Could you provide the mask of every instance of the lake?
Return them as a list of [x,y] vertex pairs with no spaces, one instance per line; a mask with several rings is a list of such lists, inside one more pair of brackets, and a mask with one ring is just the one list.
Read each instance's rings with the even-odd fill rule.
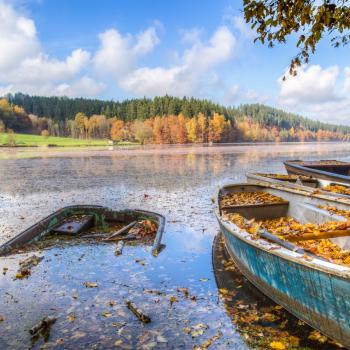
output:
[[[163,241],[166,247],[157,258],[151,257],[147,247],[126,247],[122,256],[116,257],[107,250],[85,246],[81,265],[74,259],[82,256],[82,251],[74,247],[66,253],[59,249],[45,252],[45,264],[39,264],[27,280],[12,281],[18,266],[18,259],[0,258],[0,268],[7,267],[9,271],[0,277],[1,306],[0,313],[5,319],[0,324],[0,347],[15,349],[39,348],[43,346],[47,348],[101,349],[108,348],[190,348],[202,345],[209,339],[214,349],[227,349],[268,348],[270,343],[280,341],[291,348],[334,349],[338,347],[263,296],[243,278],[227,257],[218,238],[215,242],[215,258],[212,262],[213,239],[218,233],[218,225],[214,216],[212,199],[218,186],[231,182],[243,182],[247,171],[284,172],[283,161],[289,159],[327,159],[350,160],[350,144],[321,143],[317,144],[281,144],[206,146],[150,146],[120,149],[0,149],[0,243],[4,242],[22,230],[62,207],[75,204],[98,204],[116,209],[129,208],[141,208],[162,213],[167,220]],[[31,340],[27,328],[48,313],[58,316],[47,343],[43,339]],[[141,324],[127,309],[123,303],[125,297],[131,298],[148,312],[153,322],[147,325]],[[82,288],[83,282],[92,278],[99,282],[99,288]],[[62,274],[59,267],[60,262],[69,262],[69,269]],[[71,298],[75,292],[80,298]]]

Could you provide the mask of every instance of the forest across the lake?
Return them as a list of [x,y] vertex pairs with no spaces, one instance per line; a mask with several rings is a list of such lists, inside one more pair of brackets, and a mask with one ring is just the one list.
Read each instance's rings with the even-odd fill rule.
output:
[[[135,142],[143,144],[229,143],[234,142],[287,142],[328,141],[350,141],[350,127],[323,123],[278,109],[260,104],[241,105],[237,107],[226,107],[209,101],[192,98],[178,98],[169,96],[126,100],[121,102],[79,98],[30,96],[18,93],[13,95],[9,94],[0,100],[0,133],[5,133],[9,135],[16,133],[39,135],[44,138],[53,137],[67,137],[82,140],[111,140],[115,142]],[[3,137],[3,143],[12,146],[16,143],[16,137]]]

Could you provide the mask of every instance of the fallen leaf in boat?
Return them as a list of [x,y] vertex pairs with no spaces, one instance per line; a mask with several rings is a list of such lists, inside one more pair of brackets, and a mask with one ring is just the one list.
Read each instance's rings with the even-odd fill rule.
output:
[[87,288],[93,288],[98,287],[98,284],[95,282],[84,282],[84,286]]
[[69,313],[71,314],[68,314],[67,318],[69,322],[74,322],[76,319],[76,315],[75,317],[74,313]]
[[228,295],[229,293],[229,292],[227,288],[220,288],[219,291],[222,295]]
[[263,313],[262,319],[268,322],[272,322],[276,321],[279,317],[273,314],[269,313],[265,313],[264,315]]
[[279,341],[272,341],[270,344],[271,349],[278,350],[284,350],[286,349],[286,345]]
[[285,202],[285,200],[277,196],[271,194],[267,192],[260,191],[258,192],[242,192],[230,193],[224,196],[220,200],[220,204],[222,208],[227,207],[238,206],[263,204],[276,203],[281,203]]
[[299,347],[300,339],[298,337],[294,336],[290,336],[289,339],[289,344],[293,347]]
[[317,341],[322,344],[326,342],[327,341],[327,337],[323,335],[319,332],[315,330],[314,330],[309,334],[308,339],[315,341]]

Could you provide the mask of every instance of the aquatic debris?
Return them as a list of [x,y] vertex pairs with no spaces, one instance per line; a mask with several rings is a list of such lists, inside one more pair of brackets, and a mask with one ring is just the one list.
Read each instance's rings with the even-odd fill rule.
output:
[[74,313],[69,313],[67,317],[69,323],[70,322],[74,322],[76,319],[76,317]]
[[56,322],[57,318],[52,316],[48,316],[46,317],[45,317],[30,329],[29,332],[32,335],[34,335],[40,332],[44,331],[48,331],[52,325]]
[[147,219],[139,221],[135,226],[134,226],[130,229],[129,234],[133,234],[139,238],[143,238],[156,235],[157,229],[157,224],[151,220]]
[[214,336],[208,339],[203,343],[200,345],[194,347],[193,349],[196,350],[203,350],[208,348],[217,340],[221,338],[223,334],[221,333],[223,332],[219,331]]
[[183,330],[184,333],[189,334],[194,338],[200,336],[204,334],[205,330],[206,330],[210,327],[209,326],[203,323],[200,323],[190,327],[185,327]]
[[139,308],[132,302],[129,300],[125,300],[126,305],[135,315],[140,321],[144,323],[148,323],[151,322],[151,318],[147,315]]
[[16,274],[15,278],[18,279],[22,279],[31,275],[31,268],[38,265],[43,259],[45,257],[41,256],[42,257],[34,255],[24,260],[19,262],[19,269]]
[[94,288],[98,287],[98,283],[94,282],[84,282],[84,286],[87,288]]
[[3,267],[3,275],[7,275],[6,274],[8,270],[8,268],[7,267]]
[[115,255],[118,256],[122,254],[122,252],[124,245],[124,241],[120,240],[122,241],[119,241],[116,247],[115,251]]
[[5,320],[4,315],[3,317],[0,313],[0,322],[3,322]]
[[134,226],[136,225],[137,221],[133,221],[119,230],[111,234],[111,235],[104,239],[104,240],[108,241],[110,240],[119,239],[120,236],[124,234],[128,231]]
[[233,206],[256,205],[262,204],[279,203],[285,203],[286,201],[279,197],[266,192],[260,191],[260,192],[257,191],[253,192],[233,192],[228,194],[224,196],[220,199],[220,203],[222,208]]

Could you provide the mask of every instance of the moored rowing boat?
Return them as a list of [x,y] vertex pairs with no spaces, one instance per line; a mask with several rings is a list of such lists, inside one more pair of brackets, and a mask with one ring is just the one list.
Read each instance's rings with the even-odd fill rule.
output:
[[[350,348],[350,267],[345,260],[343,264],[313,255],[305,255],[309,252],[304,247],[304,252],[288,249],[290,243],[281,246],[249,232],[248,226],[241,226],[232,219],[232,215],[238,215],[243,218],[245,224],[250,225],[252,221],[266,220],[271,222],[282,216],[289,216],[303,224],[308,223],[321,226],[328,222],[340,223],[347,223],[347,219],[342,216],[332,214],[328,210],[319,208],[331,204],[327,199],[306,196],[305,192],[268,186],[248,184],[232,184],[220,189],[217,198],[217,209],[216,213],[219,224],[224,236],[226,248],[241,271],[251,282],[265,294],[299,318],[318,330]],[[278,196],[282,201],[268,204],[259,203],[260,196],[255,204],[235,205],[222,205],[222,199],[232,193],[265,193],[269,196]],[[331,242],[337,245],[343,251],[350,248],[350,237],[332,238]],[[343,210],[350,210],[350,205],[343,203],[332,202],[331,205]]]
[[284,162],[284,164],[288,174],[294,174],[312,177],[325,180],[338,182],[348,184],[350,184],[350,163],[333,160],[307,161],[297,160],[292,160]]

